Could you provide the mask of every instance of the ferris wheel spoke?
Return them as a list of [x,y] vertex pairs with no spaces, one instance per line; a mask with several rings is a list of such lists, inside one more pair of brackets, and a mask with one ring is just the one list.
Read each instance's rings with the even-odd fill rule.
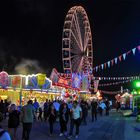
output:
[[73,35],[74,33],[79,43],[79,48],[80,46],[81,51],[83,51],[83,48],[82,43],[80,39],[78,28],[75,17],[73,19],[73,25],[71,30],[73,31]]
[[70,53],[80,55],[81,53],[81,51],[76,47],[77,45],[76,44],[72,44],[70,48]]
[[75,14],[74,19],[76,27],[76,28],[78,35],[81,46],[81,50],[83,51],[83,47],[81,34],[80,27],[77,15],[76,11]]
[[82,49],[81,51],[81,46],[75,35],[73,31],[71,29],[71,34],[74,38],[77,45],[80,50],[79,50],[81,53]]
[[76,57],[76,58],[72,60],[72,67],[74,71],[77,71],[79,69],[79,65],[81,61],[81,57],[77,56],[79,57]]
[[73,24],[71,30],[72,31],[72,35],[75,36],[76,39],[78,43],[78,46],[82,52],[83,50],[82,44],[80,39],[77,25],[75,21],[75,19],[74,17]]
[[82,71],[83,59],[83,57],[82,57],[79,64],[79,71]]
[[84,51],[85,53],[88,43],[89,39],[89,35],[86,33],[85,32],[84,41]]
[[81,51],[79,47],[78,47],[76,42],[73,36],[71,36],[71,37],[70,41],[71,39],[70,44],[70,52],[72,52],[74,54],[81,54]]
[[78,54],[74,55],[70,57],[72,59],[79,56],[78,55]]
[[73,54],[78,55],[79,55],[79,52],[73,49],[72,48],[70,52]]

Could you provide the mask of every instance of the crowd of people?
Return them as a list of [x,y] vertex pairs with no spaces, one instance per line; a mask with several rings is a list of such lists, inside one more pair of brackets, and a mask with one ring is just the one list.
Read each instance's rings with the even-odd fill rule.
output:
[[[33,123],[36,121],[41,121],[48,122],[49,124],[49,130],[50,136],[53,136],[54,124],[59,121],[60,127],[60,135],[58,136],[64,136],[70,139],[73,135],[74,126],[76,128],[75,133],[75,138],[78,138],[79,134],[79,127],[82,125],[80,124],[87,125],[87,116],[90,116],[92,122],[97,121],[97,113],[99,112],[100,116],[102,116],[105,109],[105,115],[109,115],[110,106],[110,102],[107,99],[102,101],[98,101],[94,99],[91,101],[82,100],[80,101],[70,101],[66,102],[62,100],[49,101],[47,98],[45,103],[41,107],[40,105],[36,99],[34,100],[36,101],[29,100],[28,103],[21,108],[20,109],[14,104],[8,104],[6,100],[5,102],[5,106],[2,100],[0,103],[0,120],[1,122],[3,118],[6,119],[8,112],[8,132],[6,132],[1,126],[0,129],[0,140],[17,140],[16,137],[17,130],[20,123],[22,123],[23,130],[22,135],[22,140],[29,140],[29,138]],[[68,126],[70,126],[69,128],[68,130]]]

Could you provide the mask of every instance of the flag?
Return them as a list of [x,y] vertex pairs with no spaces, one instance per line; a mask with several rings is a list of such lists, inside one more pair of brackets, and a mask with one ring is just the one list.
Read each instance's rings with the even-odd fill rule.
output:
[[123,54],[123,58],[125,61],[126,57],[126,53]]
[[99,81],[100,80],[94,80],[94,92],[97,92],[98,91]]
[[135,55],[136,49],[137,48],[134,48],[132,49],[133,55]]
[[104,65],[104,66],[106,70],[106,62]]
[[114,60],[111,60],[112,67],[114,64]]
[[102,69],[104,69],[104,64],[101,64]]
[[110,66],[110,61],[107,62],[108,66],[109,68]]
[[131,52],[131,50],[126,53],[128,56]]
[[121,54],[119,57],[120,62],[121,62],[122,56]]
[[115,64],[117,64],[117,62],[118,58],[116,56],[115,60]]
[[98,71],[98,66],[96,66],[96,71]]

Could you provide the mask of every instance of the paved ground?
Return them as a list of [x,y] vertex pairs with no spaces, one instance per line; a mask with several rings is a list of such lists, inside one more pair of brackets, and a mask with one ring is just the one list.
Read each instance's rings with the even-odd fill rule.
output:
[[[135,117],[122,117],[121,114],[115,112],[111,112],[109,116],[98,117],[98,118],[97,122],[94,122],[92,123],[90,118],[88,118],[88,125],[84,126],[85,125],[81,125],[80,131],[80,135],[78,139],[79,140],[140,140],[140,132],[134,130],[135,127],[139,127],[140,129],[140,123],[138,123],[135,121]],[[49,133],[48,124],[43,122],[37,122],[35,123],[34,123],[30,138],[30,140],[63,140],[67,139],[63,137],[59,137],[59,123],[56,123],[54,127],[54,135],[51,137],[49,137]],[[18,130],[17,137],[19,138],[16,140],[21,140],[22,129],[21,125]],[[7,128],[7,121],[3,122],[3,127]],[[72,140],[74,139],[73,137]]]

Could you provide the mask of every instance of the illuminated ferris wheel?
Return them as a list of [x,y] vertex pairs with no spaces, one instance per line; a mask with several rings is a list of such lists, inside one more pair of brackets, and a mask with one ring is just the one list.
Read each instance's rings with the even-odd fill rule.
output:
[[92,36],[91,32],[90,25],[86,12],[83,7],[79,6],[73,6],[68,12],[66,16],[63,29],[62,44],[62,50],[63,68],[65,73],[79,72],[84,71],[88,71],[92,68],[93,64],[93,55],[92,40]]

